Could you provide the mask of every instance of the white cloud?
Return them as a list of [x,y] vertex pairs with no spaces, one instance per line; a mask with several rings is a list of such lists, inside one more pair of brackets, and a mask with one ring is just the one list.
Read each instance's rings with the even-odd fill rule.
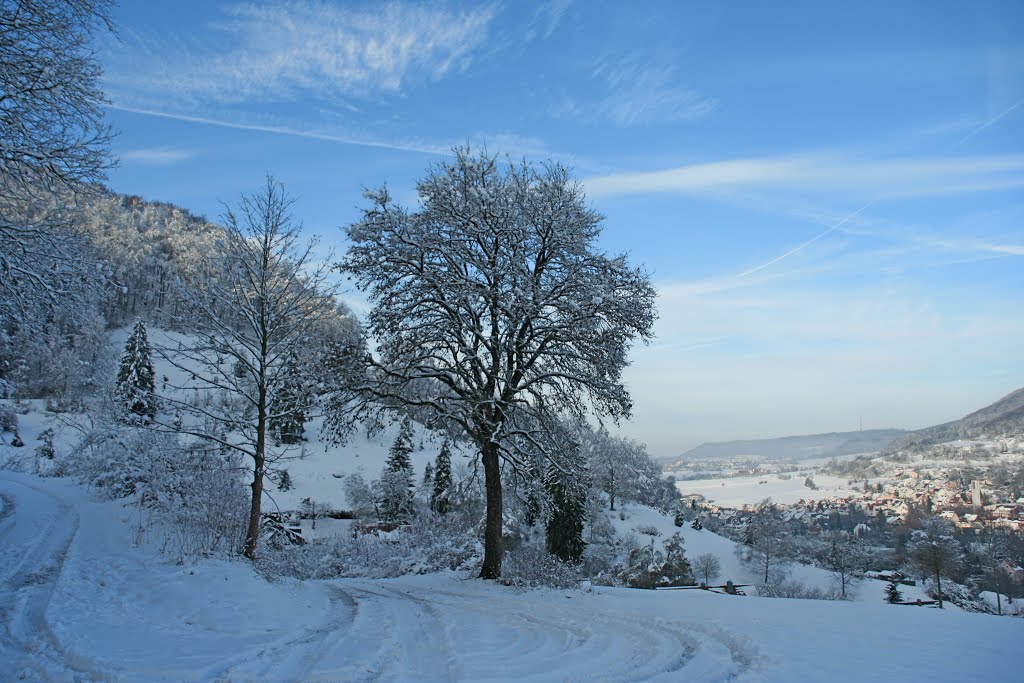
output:
[[148,48],[148,60],[115,63],[107,78],[119,94],[166,93],[207,102],[290,101],[302,92],[330,100],[384,93],[399,93],[413,81],[439,79],[470,64],[474,50],[484,43],[496,9],[488,4],[462,13],[433,5],[389,3],[356,8],[309,0],[261,4],[243,3],[229,7],[227,19],[188,41]]
[[663,63],[646,62],[635,56],[626,58],[604,57],[594,68],[592,76],[602,82],[607,94],[595,101],[580,101],[567,97],[552,109],[554,116],[566,116],[600,122],[609,122],[624,127],[648,124],[662,124],[692,121],[710,114],[717,106],[716,101],[678,82],[674,68]]
[[526,41],[549,38],[559,26],[565,13],[573,3],[574,0],[549,0],[538,7],[534,12],[526,33]]
[[601,196],[660,192],[696,194],[722,194],[738,190],[783,189],[858,197],[912,197],[950,193],[1010,189],[1024,186],[1024,155],[1004,155],[863,161],[826,155],[801,155],[740,159],[694,164],[656,171],[618,174],[592,178],[584,182],[590,196]]
[[165,148],[144,148],[125,151],[119,154],[119,159],[123,162],[137,163],[147,165],[171,165],[191,159],[195,156],[192,150]]

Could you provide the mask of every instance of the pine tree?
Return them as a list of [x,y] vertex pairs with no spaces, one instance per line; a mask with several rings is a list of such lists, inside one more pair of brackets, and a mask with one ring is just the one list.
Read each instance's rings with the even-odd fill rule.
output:
[[385,467],[380,478],[373,486],[376,502],[382,521],[398,523],[408,523],[414,515],[415,509],[413,476],[411,470],[400,468],[393,470]]
[[394,442],[389,451],[389,456],[386,462],[386,470],[393,472],[397,472],[401,470],[412,472],[411,454],[413,449],[412,438],[412,428],[410,418],[405,418],[402,423],[398,434]]
[[381,477],[375,485],[375,491],[381,516],[384,521],[404,523],[412,517],[414,510],[414,476],[411,455],[413,449],[411,420],[407,417],[403,421],[391,448]]
[[435,461],[434,469],[433,490],[430,502],[430,507],[436,514],[446,514],[449,510],[448,492],[452,484],[451,458],[450,446],[447,440],[442,444],[441,449]]
[[425,467],[424,471],[423,480],[423,484],[424,488],[430,488],[433,482],[433,464],[428,462]]
[[293,349],[285,361],[282,371],[282,381],[279,391],[273,398],[269,407],[268,426],[271,434],[283,444],[296,444],[303,439],[306,416],[309,406],[307,392],[297,354]]
[[551,511],[546,528],[546,543],[548,552],[555,555],[564,561],[574,564],[579,563],[586,544],[583,538],[583,532],[586,510],[586,487],[579,476],[564,472],[551,464],[548,468],[545,478],[545,487],[550,498]]
[[151,358],[152,352],[148,341],[145,324],[138,319],[126,342],[116,380],[115,394],[131,420],[136,421],[140,419],[150,423],[156,416],[155,374]]
[[664,543],[665,555],[665,561],[661,568],[662,584],[672,586],[693,585],[695,582],[691,564],[685,554],[683,537],[677,532]]
[[895,604],[902,602],[903,596],[899,590],[896,582],[892,581],[887,586],[885,590],[885,598],[888,603]]

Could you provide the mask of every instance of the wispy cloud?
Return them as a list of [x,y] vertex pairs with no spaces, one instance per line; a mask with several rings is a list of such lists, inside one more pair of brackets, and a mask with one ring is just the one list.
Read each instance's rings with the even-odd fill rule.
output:
[[1010,189],[1024,186],[1024,155],[1016,154],[1004,155],[864,161],[818,154],[739,159],[687,165],[658,171],[618,174],[588,179],[584,182],[591,196],[649,193],[719,194],[737,190],[764,189],[784,189],[859,197],[911,197],[950,193]]
[[537,39],[547,39],[553,34],[560,24],[566,12],[571,6],[574,0],[548,0],[535,10],[527,27],[526,40],[531,41]]
[[637,57],[622,58],[608,56],[599,61],[591,76],[601,84],[606,94],[595,101],[579,101],[573,98],[566,98],[556,106],[553,112],[556,116],[577,118],[602,123],[608,122],[625,127],[638,125],[679,123],[695,120],[710,114],[718,106],[715,100],[679,82],[674,68],[660,60],[647,62]]
[[[115,60],[107,78],[120,102],[128,95],[163,93],[205,102],[288,101],[303,93],[326,99],[341,99],[385,93],[400,93],[413,81],[436,80],[465,68],[472,60],[474,51],[487,40],[489,24],[498,10],[489,4],[462,12],[435,5],[388,3],[357,8],[307,0],[272,3],[241,3],[227,8],[225,19],[191,40],[148,47],[148,60]],[[141,46],[131,45],[134,56]]]
[[139,164],[164,166],[176,164],[190,159],[195,156],[194,151],[183,149],[163,147],[159,148],[146,148],[130,150],[120,153],[119,157],[122,162],[139,163]]

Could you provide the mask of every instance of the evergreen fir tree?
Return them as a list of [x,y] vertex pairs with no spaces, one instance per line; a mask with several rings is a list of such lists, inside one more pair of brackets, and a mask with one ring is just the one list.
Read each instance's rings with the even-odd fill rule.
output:
[[423,483],[424,488],[431,488],[433,481],[433,464],[428,462],[426,465],[424,470]]
[[903,596],[899,590],[896,582],[892,581],[887,586],[885,590],[885,598],[888,603],[893,604],[899,603],[903,600]]
[[578,564],[586,545],[583,536],[586,508],[586,494],[587,488],[581,477],[563,472],[551,464],[545,476],[545,484],[550,500],[551,510],[546,529],[546,543],[548,552],[569,563]]
[[293,486],[289,471],[285,469],[280,472],[278,477],[277,486],[278,490],[284,492],[291,490]]
[[380,479],[374,486],[381,516],[384,521],[403,523],[409,521],[414,511],[414,494],[415,486],[411,455],[413,448],[411,419],[405,418],[402,423],[398,434],[389,451],[389,455]]
[[373,486],[377,507],[382,521],[391,522],[402,524],[410,522],[415,513],[414,484],[411,470],[400,468],[396,470],[392,470],[385,468],[380,478]]
[[665,561],[661,569],[661,575],[669,580],[662,585],[674,586],[691,585],[695,584],[691,564],[685,555],[684,542],[681,535],[677,532],[664,542]]
[[151,359],[152,351],[148,342],[145,324],[138,319],[126,342],[116,379],[115,395],[132,421],[140,420],[150,422],[155,418],[157,406],[155,388],[155,373]]
[[446,514],[449,510],[449,504],[448,495],[452,482],[451,457],[449,442],[445,440],[435,461],[434,470],[433,491],[430,503],[431,510],[438,514]]
[[270,402],[268,425],[270,431],[276,439],[285,444],[295,444],[304,439],[304,425],[306,421],[306,413],[309,407],[307,388],[303,381],[302,372],[297,355],[293,350],[288,356],[282,369],[282,382],[279,389]]
[[407,417],[403,421],[398,434],[389,452],[389,456],[386,462],[386,470],[393,472],[397,472],[401,470],[406,470],[411,474],[412,470],[411,455],[413,449],[411,420]]

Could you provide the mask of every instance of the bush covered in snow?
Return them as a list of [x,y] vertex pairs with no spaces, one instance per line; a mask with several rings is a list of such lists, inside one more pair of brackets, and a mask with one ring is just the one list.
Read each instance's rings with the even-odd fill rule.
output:
[[[635,548],[630,551],[626,565],[619,573],[619,577],[626,586],[649,589],[661,586],[695,585],[691,566],[684,553],[683,540],[680,534],[676,533],[665,542],[663,550],[657,549],[653,543]],[[640,528],[641,533],[646,533],[646,529]]]
[[[183,443],[177,435],[120,425],[115,428],[97,427],[88,432],[73,453],[59,464],[56,473],[76,476],[109,499],[134,497],[142,508],[150,512],[163,536],[162,545],[165,550],[184,556],[196,556],[217,553],[232,553],[238,549],[247,521],[247,494],[241,479],[238,459],[201,443]],[[140,536],[148,530],[140,527]]]
[[323,579],[345,577],[386,578],[448,570],[471,570],[482,561],[482,548],[474,531],[466,528],[457,517],[449,515],[427,515],[410,524],[387,532],[358,533],[355,537],[338,536],[318,540],[299,546],[263,546],[257,554],[257,569],[267,577],[287,576],[302,579]]
[[808,587],[801,581],[783,576],[756,588],[757,594],[762,597],[819,600],[838,600],[842,599],[838,590],[834,589],[826,591],[816,587]]
[[574,588],[581,582],[582,576],[579,568],[563,561],[546,550],[542,545],[534,543],[524,543],[513,551],[506,554],[502,572],[499,582],[505,585],[524,588],[548,587],[555,588]]

